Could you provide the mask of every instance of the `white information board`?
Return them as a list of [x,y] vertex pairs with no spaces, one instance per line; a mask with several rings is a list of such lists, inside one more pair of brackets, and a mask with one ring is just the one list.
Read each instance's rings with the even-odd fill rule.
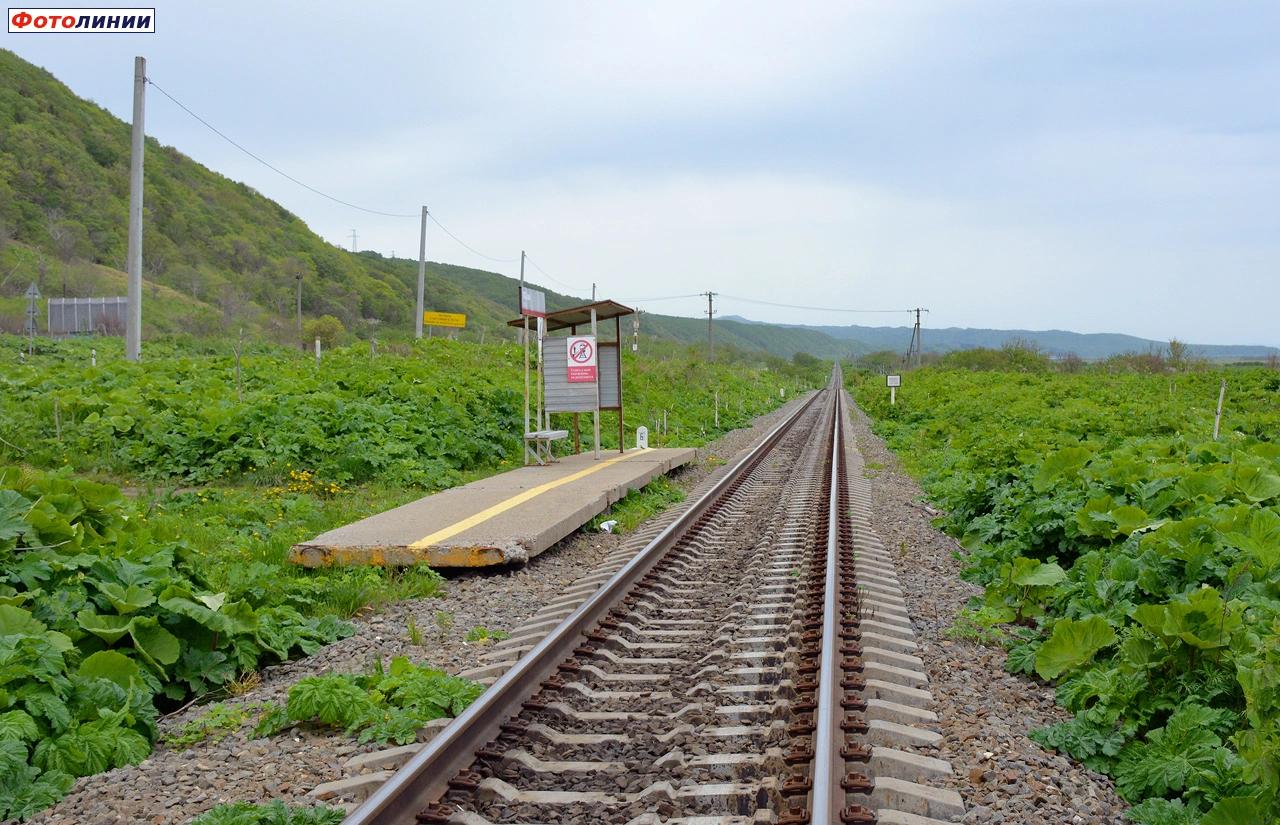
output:
[[529,287],[520,287],[520,310],[522,315],[541,317],[546,317],[546,304],[545,293]]
[[887,386],[891,388],[901,387],[901,375],[892,374],[887,376]]

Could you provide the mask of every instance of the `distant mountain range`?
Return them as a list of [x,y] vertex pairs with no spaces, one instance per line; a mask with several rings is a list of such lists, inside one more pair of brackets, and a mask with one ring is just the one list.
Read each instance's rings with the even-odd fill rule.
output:
[[[1142,353],[1165,350],[1168,343],[1120,333],[1082,333],[1060,330],[1045,330],[962,328],[926,328],[922,329],[923,351],[939,353],[984,347],[999,348],[1012,341],[1020,340],[1032,343],[1048,354],[1056,356],[1071,354],[1090,360],[1126,353]],[[911,339],[912,327],[895,327],[804,325],[787,325],[794,329],[818,332],[837,340],[850,343],[854,354],[886,350],[905,351]],[[1222,345],[1193,343],[1189,345],[1196,355],[1216,360],[1261,359],[1280,354],[1280,348],[1260,345]],[[726,317],[742,323],[755,323],[739,316]]]

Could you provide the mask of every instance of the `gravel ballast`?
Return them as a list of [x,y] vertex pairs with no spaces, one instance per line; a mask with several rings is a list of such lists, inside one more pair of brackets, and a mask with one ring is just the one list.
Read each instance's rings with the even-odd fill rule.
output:
[[[251,724],[216,742],[208,740],[179,751],[162,744],[141,764],[79,779],[68,796],[30,821],[44,825],[119,825],[123,823],[178,825],[219,804],[240,801],[263,803],[278,799],[293,804],[318,804],[307,793],[320,784],[345,777],[344,763],[353,755],[389,746],[362,745],[340,732],[294,729],[267,739],[251,739]],[[406,601],[353,621],[356,634],[329,646],[312,656],[264,669],[260,686],[239,697],[223,701],[232,706],[274,701],[282,704],[289,687],[305,675],[365,670],[375,659],[402,656],[454,673],[477,666],[487,646],[466,642],[466,633],[475,626],[504,631],[514,628],[580,578],[588,574],[610,553],[619,548],[625,536],[577,532],[521,567],[450,576],[444,596]],[[679,487],[690,491],[718,467],[757,440],[801,401],[797,398],[745,428],[734,431],[699,449],[695,461],[670,476]],[[207,706],[193,706],[162,722],[162,731],[173,732],[207,712]],[[410,618],[421,633],[421,646],[410,642]],[[436,620],[438,612],[452,617],[445,629]]]
[[915,627],[920,657],[925,661],[943,738],[938,756],[951,762],[968,809],[962,822],[1040,825],[1123,825],[1126,806],[1116,795],[1111,780],[1053,752],[1046,751],[1026,736],[1030,730],[1070,718],[1055,702],[1052,687],[1004,671],[1005,651],[947,637],[945,633],[967,601],[982,589],[960,579],[961,563],[953,556],[960,548],[956,541],[932,526],[933,516],[923,509],[924,494],[879,437],[875,436],[864,413],[854,407],[853,433],[872,479],[874,524],[885,546],[897,560],[900,584]]

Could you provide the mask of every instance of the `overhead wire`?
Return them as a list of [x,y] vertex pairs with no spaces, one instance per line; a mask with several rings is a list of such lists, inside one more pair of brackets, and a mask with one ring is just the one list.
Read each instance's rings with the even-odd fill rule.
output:
[[526,254],[526,262],[548,279],[564,288],[580,292],[584,292],[588,290],[583,287],[566,283],[558,279],[551,275]]
[[849,313],[878,314],[891,314],[916,312],[915,308],[905,309],[864,309],[810,306],[798,305],[754,299],[720,293],[718,297],[742,302],[784,308],[817,311]]
[[465,242],[447,228],[428,210],[428,216],[432,222],[436,224],[442,231],[460,245],[474,254],[482,258],[499,263],[514,263],[518,262],[519,258],[502,258],[488,255],[476,249]]
[[[328,200],[358,211],[386,217],[401,218],[410,218],[419,217],[419,213],[397,213],[369,208],[358,205],[329,194],[289,174],[266,160],[229,136],[157,84],[149,76],[145,81],[190,116],[231,145],[270,170],[303,188]],[[428,211],[428,216],[443,232],[460,245],[481,258],[500,263],[515,263],[518,258],[503,258],[487,255],[468,244],[443,225],[436,216]]]
[[385,217],[406,218],[418,217],[416,213],[396,213],[367,208],[335,197],[304,182],[275,166],[234,140],[188,107],[148,77],[145,81],[184,111],[207,128],[251,158],[279,175],[312,192],[331,201],[356,210]]

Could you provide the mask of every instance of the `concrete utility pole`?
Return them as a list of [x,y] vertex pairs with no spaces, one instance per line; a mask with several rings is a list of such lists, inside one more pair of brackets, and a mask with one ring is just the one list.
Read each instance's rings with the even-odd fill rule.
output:
[[302,341],[302,290],[303,274],[300,269],[296,274],[296,319],[297,329],[300,343],[305,349],[305,345]]
[[919,367],[922,363],[922,339],[921,314],[928,311],[927,309],[917,308],[914,311],[915,315],[915,319],[911,341],[909,345],[908,351],[905,359],[907,366],[914,366]]
[[712,333],[712,319],[714,314],[713,303],[713,299],[717,294],[710,291],[704,293],[707,298],[708,303],[707,314],[708,321],[707,328],[707,332],[709,360],[714,360],[714,349]]
[[142,316],[142,261],[144,158],[144,110],[146,75],[146,62],[144,57],[135,57],[133,111],[131,143],[130,193],[127,257],[127,309],[125,323],[125,359],[136,362],[140,360]]
[[415,333],[415,338],[423,338],[425,278],[425,258],[426,232],[428,216],[428,207],[423,205],[421,216],[420,245],[417,290]]

